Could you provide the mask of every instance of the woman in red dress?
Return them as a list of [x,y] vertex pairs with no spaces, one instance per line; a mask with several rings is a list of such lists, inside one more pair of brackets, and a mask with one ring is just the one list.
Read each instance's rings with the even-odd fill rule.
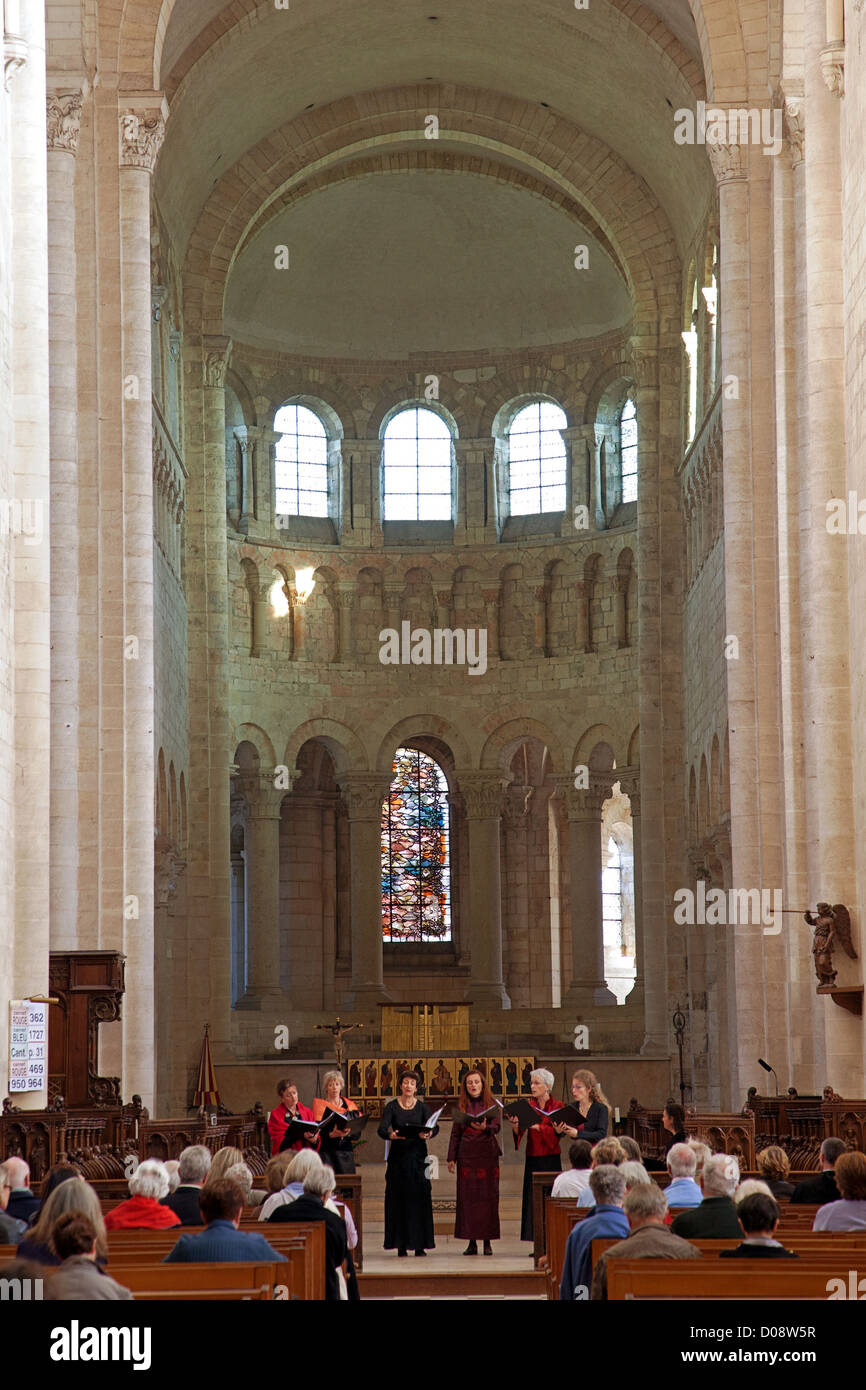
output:
[[[549,1121],[540,1120],[528,1130],[524,1177],[521,1222],[521,1240],[533,1240],[532,1181],[532,1173],[538,1171],[561,1172],[560,1138]],[[559,1103],[552,1098],[551,1093],[555,1078],[551,1072],[545,1069],[532,1070],[530,1078],[531,1102],[538,1110],[546,1112],[561,1108]],[[515,1147],[519,1147],[523,1134],[516,1116],[508,1116],[514,1132]]]
[[[478,1255],[477,1240],[483,1240],[484,1255],[493,1255],[491,1241],[500,1237],[499,1214],[499,1160],[501,1152],[498,1137],[501,1122],[498,1117],[488,1117],[483,1120],[464,1123],[454,1120],[448,1151],[448,1169],[450,1173],[457,1172],[457,1204],[455,1236],[470,1240],[464,1255]],[[458,1110],[467,1115],[479,1114],[495,1104],[494,1098],[481,1073],[475,1069],[464,1075]]]

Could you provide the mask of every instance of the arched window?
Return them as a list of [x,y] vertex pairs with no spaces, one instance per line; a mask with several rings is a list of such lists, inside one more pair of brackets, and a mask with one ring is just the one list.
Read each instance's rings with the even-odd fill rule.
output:
[[681,335],[685,347],[687,360],[686,440],[686,446],[690,445],[694,439],[697,425],[698,359],[698,333],[697,329],[698,313],[698,294],[696,279],[692,287],[692,293],[689,326]]
[[436,412],[425,408],[411,407],[398,412],[390,421],[384,433],[383,465],[384,477],[384,521],[450,521],[452,517],[452,436],[447,424]]
[[608,841],[608,855],[607,864],[602,871],[603,924],[604,945],[623,948],[622,925],[622,867],[619,847],[614,838],[610,837]]
[[328,517],[329,513],[328,443],[324,424],[311,409],[303,405],[289,404],[280,408],[275,415],[274,428],[281,436],[276,445],[275,470],[275,511],[278,516]]
[[638,479],[638,437],[635,401],[628,396],[621,410],[619,423],[621,474],[621,499],[623,503],[635,501],[637,497]]
[[523,408],[515,415],[508,432],[509,482],[509,509],[511,515],[524,515],[566,510],[566,448],[560,432],[567,427],[567,417],[561,407],[549,401],[537,401]]
[[448,785],[442,769],[432,757],[416,749],[400,747],[395,754],[390,790],[383,806],[381,835],[383,939],[387,942],[447,942],[451,940],[450,843]]

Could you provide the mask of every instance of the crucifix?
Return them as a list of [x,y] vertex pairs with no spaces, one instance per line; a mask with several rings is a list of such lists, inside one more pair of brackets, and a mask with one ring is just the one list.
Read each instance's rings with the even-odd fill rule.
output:
[[330,1032],[333,1036],[335,1057],[338,1068],[342,1069],[343,1057],[343,1038],[346,1033],[369,1025],[358,1023],[342,1025],[339,1015],[334,1025],[323,1024],[315,1025],[317,1030]]

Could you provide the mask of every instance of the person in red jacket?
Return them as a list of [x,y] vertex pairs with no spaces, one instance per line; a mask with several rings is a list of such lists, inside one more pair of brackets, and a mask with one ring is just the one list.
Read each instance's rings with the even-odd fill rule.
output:
[[129,1180],[130,1198],[106,1213],[104,1220],[106,1230],[135,1229],[165,1229],[181,1225],[180,1218],[169,1208],[161,1205],[162,1199],[169,1193],[169,1174],[163,1163],[153,1159],[148,1159],[140,1164]]
[[[541,1120],[528,1130],[524,1177],[521,1222],[521,1240],[533,1241],[532,1173],[538,1171],[561,1171],[560,1137],[549,1121]],[[547,1112],[560,1108],[560,1102],[554,1100],[551,1093],[555,1078],[551,1072],[545,1069],[536,1069],[531,1072],[530,1085],[533,1105],[540,1111]],[[519,1147],[523,1134],[516,1116],[508,1116],[514,1132],[515,1148]]]
[[[268,1121],[268,1129],[272,1146],[272,1156],[280,1152],[284,1137],[289,1124],[295,1118],[313,1121],[314,1117],[311,1110],[300,1103],[297,1087],[291,1079],[283,1079],[278,1082],[277,1089],[279,1100],[278,1105],[271,1111]],[[296,1150],[306,1147],[318,1149],[319,1139],[316,1131],[312,1131],[289,1147]]]

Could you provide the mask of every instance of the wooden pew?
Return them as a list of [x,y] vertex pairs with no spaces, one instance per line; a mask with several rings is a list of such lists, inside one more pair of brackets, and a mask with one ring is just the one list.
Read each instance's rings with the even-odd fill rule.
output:
[[[839,1233],[811,1233],[786,1239],[782,1243],[801,1258],[810,1258],[816,1255],[820,1256],[837,1257],[844,1261],[851,1257],[866,1257],[866,1231]],[[720,1251],[735,1248],[741,1241],[733,1239],[695,1240],[689,1242],[706,1258],[718,1258]],[[610,1238],[599,1238],[592,1241],[592,1262],[594,1267],[599,1257],[618,1242]]]
[[286,1266],[281,1263],[213,1263],[165,1265],[157,1263],[111,1264],[112,1277],[120,1284],[130,1289],[136,1301],[229,1300],[272,1301],[275,1286],[290,1285],[285,1275]]
[[827,1300],[829,1280],[848,1277],[839,1258],[822,1255],[793,1261],[726,1259],[691,1261],[613,1259],[609,1262],[607,1274],[608,1300],[613,1301],[638,1299],[689,1300]]

